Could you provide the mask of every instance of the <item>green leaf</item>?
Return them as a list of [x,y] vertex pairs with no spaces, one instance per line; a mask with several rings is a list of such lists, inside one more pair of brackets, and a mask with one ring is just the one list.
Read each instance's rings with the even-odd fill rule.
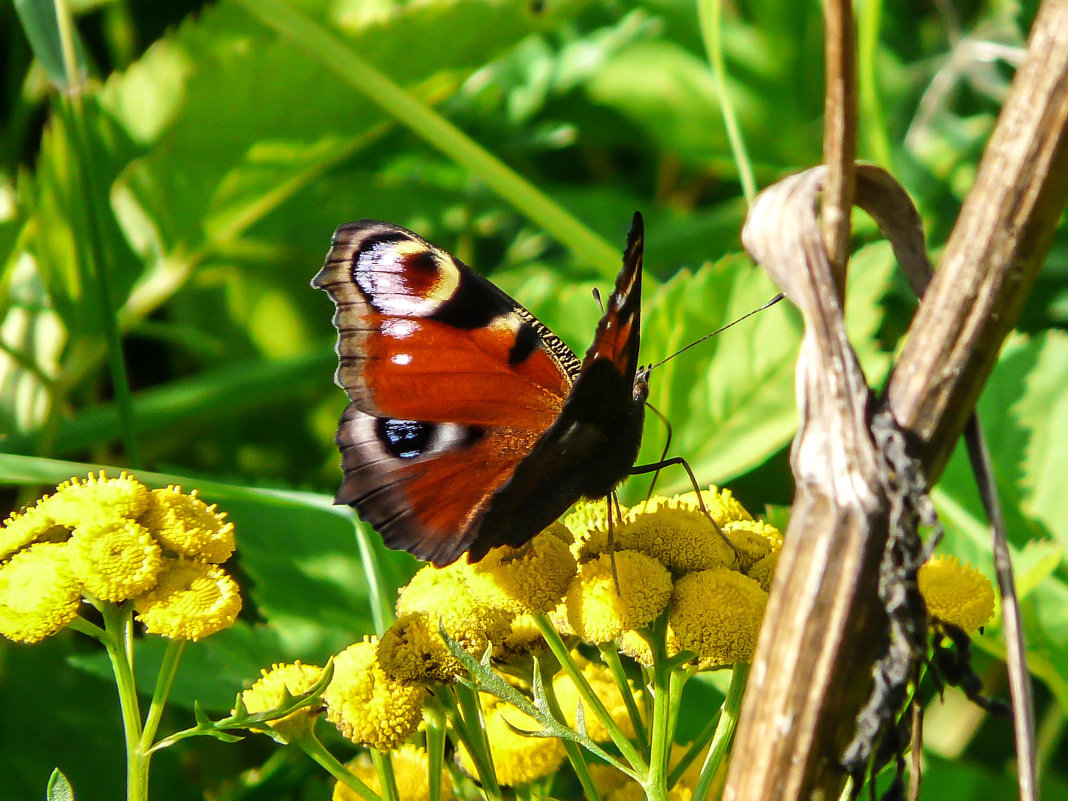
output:
[[46,797],[47,801],[74,801],[74,792],[69,782],[64,774],[57,768],[55,768],[49,779],[46,791]]
[[[35,57],[43,67],[51,80],[62,89],[66,89],[81,82],[77,76],[68,75],[63,56],[60,29],[56,11],[56,3],[51,0],[14,0],[14,7]],[[75,32],[75,45],[76,69],[83,74],[86,69],[86,63],[84,53],[80,40]]]

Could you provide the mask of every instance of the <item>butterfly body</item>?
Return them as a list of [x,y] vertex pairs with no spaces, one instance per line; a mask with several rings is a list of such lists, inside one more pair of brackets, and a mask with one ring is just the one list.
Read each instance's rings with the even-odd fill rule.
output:
[[637,367],[642,241],[641,216],[635,215],[622,270],[589,350],[582,361],[540,321],[484,277],[411,232],[387,223],[361,221],[338,228],[325,264],[311,284],[328,291],[336,306],[339,364],[335,379],[351,398],[336,434],[345,476],[335,502],[353,505],[390,547],[401,549],[441,566],[467,552],[473,562],[497,545],[521,545],[553,521],[580,497],[603,498],[628,474],[640,447],[647,384]]

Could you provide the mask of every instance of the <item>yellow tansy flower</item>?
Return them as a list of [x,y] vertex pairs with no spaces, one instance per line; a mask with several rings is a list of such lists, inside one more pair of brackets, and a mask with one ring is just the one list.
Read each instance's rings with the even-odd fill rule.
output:
[[463,672],[462,665],[451,655],[437,628],[431,629],[427,616],[422,613],[410,613],[400,617],[383,635],[378,647],[378,659],[384,671],[392,678],[406,683],[421,682],[444,684],[453,681],[456,675]]
[[714,568],[684,576],[676,583],[669,612],[669,622],[684,649],[696,652],[699,657],[718,665],[725,665],[751,661],[768,594],[751,578],[724,568]]
[[378,638],[367,638],[363,641],[353,644],[335,657],[333,678],[323,695],[327,708],[327,717],[344,735],[355,743],[383,752],[396,748],[415,732],[422,718],[422,709],[425,693],[422,687],[402,683],[389,677],[378,662]]
[[738,567],[743,572],[748,573],[752,566],[772,553],[778,553],[782,546],[782,536],[778,529],[764,521],[750,520],[738,520],[723,524],[722,528],[724,533],[734,546],[738,553],[740,563]]
[[120,602],[145,592],[156,583],[163,561],[160,547],[145,528],[132,520],[123,517],[86,523],[76,528],[68,544],[71,568],[84,583],[87,594],[104,601]]
[[[709,490],[702,490],[701,496],[709,513],[718,525],[722,527],[734,521],[747,520],[752,520],[752,516],[734,496],[729,489],[719,489],[715,485],[711,485]],[[700,508],[695,492],[691,491],[675,496],[675,500],[683,504],[689,505],[693,508]]]
[[540,614],[554,608],[564,595],[576,572],[576,563],[566,542],[547,530],[540,533],[522,548],[500,547],[492,549],[483,560],[474,564],[460,563],[460,569],[464,574],[473,593],[489,603],[509,609],[513,614],[526,613]]
[[35,643],[57,632],[76,617],[81,601],[81,586],[69,568],[66,543],[37,543],[18,553],[0,567],[0,635],[18,642]]
[[[513,786],[527,783],[555,773],[565,758],[566,752],[561,740],[551,737],[532,737],[516,733],[511,727],[523,731],[541,731],[542,727],[537,721],[493,696],[484,693],[480,695],[485,719],[485,729],[498,781],[501,785]],[[457,750],[457,759],[462,769],[470,775],[476,775],[475,765],[466,749],[461,745]]]
[[[399,797],[403,801],[429,801],[429,758],[426,750],[412,744],[405,744],[392,752],[391,759]],[[346,765],[349,770],[377,794],[382,794],[377,772],[369,759],[364,755]],[[332,801],[363,801],[363,797],[340,782],[335,784]],[[454,798],[451,777],[447,771],[442,771],[439,801],[450,801]]]
[[152,490],[146,502],[146,507],[139,520],[168,549],[179,555],[216,564],[226,561],[235,549],[235,543],[232,523],[225,520],[225,513],[218,512],[214,504],[209,506],[199,499],[195,490],[188,494],[183,493],[179,487],[173,485],[163,489]]
[[173,639],[196,640],[231,626],[239,613],[242,605],[239,589],[235,581],[218,566],[187,559],[165,559],[156,586],[134,599],[134,607],[149,632]]
[[121,518],[134,519],[146,508],[149,490],[125,471],[117,478],[107,478],[103,470],[98,475],[91,474],[83,480],[76,477],[59,485],[55,493],[41,501],[40,505],[54,521],[69,528],[74,528],[84,523]]
[[745,573],[760,584],[761,588],[768,592],[770,590],[779,558],[780,553],[779,549],[771,552],[753,564]]
[[612,641],[628,629],[640,628],[653,620],[665,607],[671,595],[671,578],[667,569],[655,559],[637,551],[625,550],[614,554],[619,583],[618,591],[613,577],[611,556],[607,553],[582,565],[565,598],[568,618],[572,628],[581,638],[594,643]]
[[59,539],[66,539],[69,532],[54,521],[47,513],[47,509],[42,503],[48,496],[34,505],[9,516],[0,529],[0,561],[4,560],[30,544],[46,540],[57,534]]
[[931,559],[919,569],[917,578],[919,589],[926,603],[930,617],[968,631],[974,631],[988,623],[994,615],[995,595],[993,585],[981,572],[969,565],[963,565],[952,555],[940,555]]
[[[607,505],[604,500],[591,501],[583,499],[577,502],[563,520],[564,525],[573,533],[573,541],[570,547],[577,561],[581,563],[599,555],[607,550],[608,542],[608,524]],[[621,514],[626,515],[627,507],[620,506]],[[619,521],[613,520],[613,526],[618,529]]]
[[639,551],[655,558],[671,569],[681,571],[701,570],[717,566],[732,566],[736,560],[734,552],[701,509],[679,501],[658,496],[630,509],[617,536],[620,548]]
[[547,646],[535,621],[533,615],[525,613],[516,616],[511,622],[509,632],[500,642],[495,644],[493,655],[495,659],[504,661],[529,656],[537,652],[544,650]]
[[[646,667],[651,667],[653,663],[652,651],[648,643],[640,633],[634,630],[630,630],[623,633],[618,640],[619,651],[633,659],[640,664]],[[682,649],[679,643],[678,638],[670,624],[667,628],[666,641],[666,651],[669,658],[678,654]]]
[[[249,689],[242,691],[241,698],[248,713],[257,713],[276,708],[286,701],[286,691],[291,697],[306,693],[319,679],[322,673],[322,668],[297,661],[289,664],[274,664],[270,671],[261,669],[261,677]],[[311,730],[319,711],[312,707],[305,707],[281,718],[266,723],[283,742],[291,742]]]
[[464,565],[455,565],[441,569],[428,565],[416,573],[405,587],[401,588],[396,606],[398,617],[413,613],[421,613],[427,616],[431,629],[436,630],[439,622],[451,638],[463,645],[473,655],[480,658],[490,640],[497,641],[507,634],[514,613],[501,605],[489,603],[472,591],[464,574]]
[[[634,727],[619,687],[606,666],[594,662],[587,662],[580,667],[582,674],[589,684],[595,696],[602,702],[612,719],[629,739],[635,736]],[[578,730],[578,706],[583,705],[583,719],[588,736],[596,742],[607,742],[611,740],[609,732],[594,710],[585,705],[574,682],[566,673],[562,672],[553,679],[553,688],[566,722],[573,729]],[[641,706],[640,693],[636,693],[631,689],[632,694]]]

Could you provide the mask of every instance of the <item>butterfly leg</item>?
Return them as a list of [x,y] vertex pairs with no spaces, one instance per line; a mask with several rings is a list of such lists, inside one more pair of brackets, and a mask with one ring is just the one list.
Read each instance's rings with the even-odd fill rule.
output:
[[712,524],[719,535],[730,548],[737,558],[741,558],[738,550],[716,522],[708,510],[704,502],[700,487],[688,463],[682,456],[676,456],[645,465],[636,465],[630,469],[630,475],[637,475],[651,473],[658,473],[661,469],[673,465],[681,465],[687,473],[696,496],[700,508]]
[[[618,511],[619,506],[618,499],[615,492],[613,491],[606,496],[605,495],[608,527],[607,548],[610,558],[613,578],[617,595],[621,597],[621,589],[616,565],[615,554],[615,546],[613,520],[613,501],[615,501],[615,505]],[[620,513],[620,519],[622,522],[622,516]]]
[[[670,447],[672,436],[672,427],[668,418],[651,404],[646,402],[646,407],[656,415],[664,424],[666,428],[666,440],[658,461],[661,463],[666,459]],[[645,501],[647,507],[655,488],[660,472],[658,468],[654,473]]]

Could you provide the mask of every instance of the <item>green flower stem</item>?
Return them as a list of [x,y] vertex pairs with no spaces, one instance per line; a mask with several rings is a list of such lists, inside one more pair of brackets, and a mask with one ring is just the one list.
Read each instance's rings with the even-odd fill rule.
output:
[[94,638],[103,643],[108,635],[106,631],[80,616],[75,618],[67,625],[72,629],[86,635]]
[[104,619],[106,635],[103,642],[111,662],[117,685],[123,722],[127,762],[127,801],[148,801],[148,771],[150,755],[140,750],[142,732],[139,707],[134,678],[130,630],[132,623],[130,608],[102,602],[99,607]]
[[667,785],[668,763],[673,736],[671,725],[672,684],[672,674],[667,662],[666,640],[667,632],[667,616],[666,612],[658,618],[653,627],[652,635],[648,640],[653,656],[653,711],[650,732],[650,747],[649,770],[644,785],[647,801],[667,801]]
[[669,675],[669,713],[668,730],[673,733],[676,731],[678,717],[681,705],[681,698],[683,689],[686,683],[695,671],[691,668],[671,668]]
[[185,646],[185,640],[169,639],[167,644],[147,718],[143,728],[139,749],[143,753],[149,753],[152,749],[154,738],[176,675],[178,665]]
[[598,644],[598,648],[604,662],[613,676],[619,688],[633,726],[640,750],[645,751],[648,747],[648,740],[643,718],[634,699],[630,684],[627,678],[617,650],[612,643]]
[[606,275],[614,275],[619,267],[619,250],[594,233],[577,219],[442,116],[375,68],[342,40],[290,5],[278,0],[237,0],[250,14],[296,44],[325,68],[335,73],[432,146],[465,167],[495,192],[567,246],[579,261],[595,266]]
[[372,616],[377,636],[381,636],[396,619],[391,598],[397,593],[388,591],[381,564],[377,554],[374,536],[367,525],[358,520],[353,512],[352,518],[356,534],[356,539],[369,592]]
[[701,731],[689,746],[686,752],[678,762],[671,769],[668,779],[668,786],[673,787],[693,761],[698,757],[708,744],[717,728],[723,710],[717,710],[715,714],[711,716]]
[[371,759],[377,773],[380,785],[383,789],[383,798],[387,801],[400,801],[390,752],[385,753],[372,749],[370,753]]
[[294,741],[305,753],[337,780],[356,793],[366,801],[382,801],[379,795],[354,775],[327,750],[311,731],[304,736]]
[[439,703],[427,703],[424,708],[424,714],[426,722],[426,744],[428,756],[428,791],[429,801],[440,801],[442,783],[441,779],[444,762],[444,754],[446,738],[446,721],[444,711]]
[[721,0],[699,0],[698,5],[699,22],[702,36],[712,69],[713,77],[716,85],[727,134],[746,200],[750,205],[756,194],[756,184],[751,163],[735,113],[726,81],[726,69],[723,55],[721,29],[722,9]]
[[[600,796],[596,788],[587,763],[583,756],[581,747],[571,740],[560,739],[574,771],[583,789],[585,800],[590,801],[600,801]],[[559,721],[565,720],[554,689],[552,680],[555,667],[552,663],[538,662],[537,669],[541,672],[542,686],[550,714]]]
[[621,754],[639,775],[645,775],[649,768],[641,754],[619,727],[608,712],[603,703],[596,695],[575,663],[562,639],[545,614],[538,614],[533,616],[541,634],[548,644],[553,654],[575,684],[582,699],[604,725]]
[[[473,690],[461,684],[450,687],[433,688],[434,695],[440,700],[451,725],[451,729],[455,736],[467,750],[474,764],[485,793],[490,801],[502,801],[502,795],[497,780],[486,736],[481,708],[476,697],[472,699]],[[457,702],[458,697],[467,712],[467,720]]]
[[750,666],[744,663],[735,665],[710,750],[703,766],[698,783],[693,795],[693,801],[704,801],[732,742],[737,724]]

